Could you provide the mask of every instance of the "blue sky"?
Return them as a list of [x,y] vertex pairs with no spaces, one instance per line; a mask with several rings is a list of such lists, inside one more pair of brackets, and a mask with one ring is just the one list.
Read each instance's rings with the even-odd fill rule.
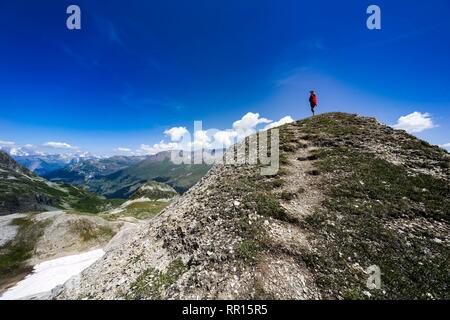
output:
[[[317,90],[319,101],[318,112],[343,111],[375,116],[384,123],[395,124],[400,117],[420,111],[419,121],[429,123],[416,135],[433,143],[442,145],[450,142],[450,4],[448,0],[410,1],[301,1],[297,0],[157,1],[83,1],[17,0],[1,2],[0,10],[0,143],[13,142],[17,146],[29,144],[46,151],[82,150],[98,154],[113,154],[117,148],[137,150],[144,144],[151,146],[162,141],[171,142],[163,132],[173,127],[185,127],[192,129],[194,120],[203,120],[203,127],[226,129],[249,112],[258,113],[262,117],[276,121],[289,114],[295,120],[309,116],[308,93],[311,88]],[[82,30],[70,31],[66,28],[66,7],[71,4],[79,5],[82,12]],[[382,11],[382,30],[366,29],[366,9],[371,4],[378,4]],[[50,149],[48,142],[66,143],[69,147],[59,144]]]

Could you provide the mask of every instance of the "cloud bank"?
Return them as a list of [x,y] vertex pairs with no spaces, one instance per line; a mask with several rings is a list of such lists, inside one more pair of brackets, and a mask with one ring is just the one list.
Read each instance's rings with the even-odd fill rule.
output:
[[80,148],[76,147],[64,142],[55,142],[51,141],[43,144],[44,147],[58,149],[78,149]]
[[417,111],[410,114],[400,117],[395,125],[392,127],[396,129],[401,129],[406,131],[410,133],[419,133],[425,130],[430,129],[436,127],[429,113],[422,113]]
[[[136,152],[140,154],[155,154],[163,151],[180,150],[222,149],[230,146],[248,136],[257,132],[260,125],[267,124],[262,130],[269,130],[294,121],[291,116],[285,116],[278,121],[274,121],[260,116],[259,113],[248,112],[238,120],[234,121],[231,129],[223,130],[214,129],[202,130],[196,130],[191,138],[191,133],[184,127],[174,127],[163,132],[171,140],[168,143],[163,140],[152,146],[143,143]],[[183,138],[187,138],[187,143]]]

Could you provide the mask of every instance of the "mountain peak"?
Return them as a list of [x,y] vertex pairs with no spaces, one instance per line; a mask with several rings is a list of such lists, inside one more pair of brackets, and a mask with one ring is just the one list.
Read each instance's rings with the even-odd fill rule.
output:
[[[160,214],[151,220],[131,239],[123,242],[117,250],[110,251],[97,263],[55,293],[57,299],[89,297],[96,299],[126,298],[135,299],[235,299],[261,298],[282,299],[377,298],[381,299],[448,298],[448,257],[450,237],[449,153],[405,133],[381,124],[374,119],[341,113],[330,113],[280,126],[281,169],[276,176],[262,176],[257,165],[215,165],[202,180]],[[366,287],[371,269],[381,270],[382,288]]]

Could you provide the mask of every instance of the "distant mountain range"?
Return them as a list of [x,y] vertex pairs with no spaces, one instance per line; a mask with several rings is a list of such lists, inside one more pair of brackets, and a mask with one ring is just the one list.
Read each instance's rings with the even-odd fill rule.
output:
[[63,155],[15,155],[11,154],[12,157],[19,163],[37,174],[41,176],[45,174],[62,168],[72,161],[72,158],[68,158]]
[[170,159],[170,152],[163,152],[156,155],[150,156],[142,161],[108,175],[102,176],[98,176],[88,181],[87,185],[90,191],[106,196],[108,198],[127,198],[148,181],[153,181],[165,183],[174,188],[177,192],[181,193],[185,192],[196,183],[207,173],[211,166],[206,164],[198,165],[176,165]]
[[78,184],[82,184],[81,180],[86,180],[97,175],[106,175],[127,167],[145,159],[145,156],[135,156],[131,157],[125,156],[116,156],[105,158],[90,156],[68,155],[60,154],[54,155],[26,155],[12,156],[17,162],[41,176],[52,179],[59,179],[62,181],[72,183],[76,181]]
[[114,157],[97,159],[96,158],[88,159],[74,159],[65,166],[57,170],[43,174],[42,176],[51,181],[63,181],[68,183],[84,185],[83,184],[89,185],[89,181],[98,177],[108,175],[138,163],[146,158],[144,157],[137,157],[115,156]]
[[16,161],[47,180],[54,182],[61,182],[85,187],[90,191],[109,198],[127,198],[148,181],[154,181],[166,183],[180,193],[184,193],[205,175],[211,166],[207,165],[176,165],[170,161],[170,152],[162,152],[155,155],[145,156],[115,156],[107,158],[87,157],[69,157],[61,155],[49,155],[15,156]]
[[85,212],[98,212],[107,209],[110,205],[110,201],[88,191],[83,188],[63,183],[56,183],[48,181],[18,163],[5,152],[0,151],[0,215],[21,212],[43,211],[54,208],[67,209],[73,209]]

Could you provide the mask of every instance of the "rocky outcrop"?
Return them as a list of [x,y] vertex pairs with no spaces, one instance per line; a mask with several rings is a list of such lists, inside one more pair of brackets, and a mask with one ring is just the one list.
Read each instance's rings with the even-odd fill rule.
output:
[[177,196],[178,194],[176,190],[170,186],[166,184],[154,181],[149,181],[140,187],[131,195],[130,199],[147,198],[151,200],[168,200],[173,198]]
[[36,176],[32,172],[19,164],[15,161],[6,153],[2,151],[0,151],[0,167],[1,169],[6,171],[6,170],[15,172],[23,174],[30,176]]

